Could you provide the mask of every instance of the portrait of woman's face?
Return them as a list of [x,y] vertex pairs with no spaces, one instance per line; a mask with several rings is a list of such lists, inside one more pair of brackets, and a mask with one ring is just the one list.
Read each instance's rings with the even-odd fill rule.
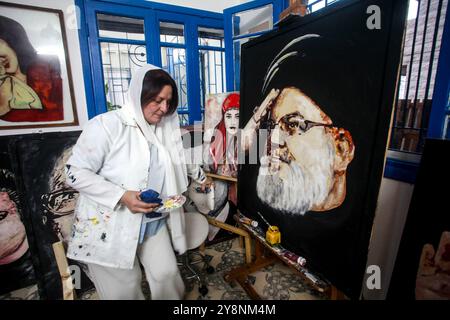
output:
[[11,263],[17,260],[25,253],[28,248],[28,243],[26,237],[25,228],[17,212],[16,204],[14,202],[9,196],[8,192],[2,191],[0,194],[0,265],[3,265]]
[[[4,73],[13,75],[18,71],[20,70],[17,56],[13,49],[9,46],[7,42],[0,38],[0,65],[5,69]],[[0,74],[1,76],[2,72],[0,69]]]
[[42,195],[41,199],[43,211],[43,223],[48,224],[59,239],[65,243],[68,241],[71,231],[76,203],[79,196],[79,193],[65,184],[65,178],[64,167],[71,154],[72,146],[64,150],[56,162],[48,182],[50,192]]
[[228,110],[227,110],[224,115],[224,121],[226,129],[227,135],[236,135],[237,133],[238,128],[239,124],[239,109],[237,108],[232,108]]

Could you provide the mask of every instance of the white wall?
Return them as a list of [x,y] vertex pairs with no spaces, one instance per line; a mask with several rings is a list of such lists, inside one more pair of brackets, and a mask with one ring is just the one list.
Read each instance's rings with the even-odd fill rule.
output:
[[368,290],[366,286],[366,279],[363,283],[363,295],[365,299],[378,300],[385,299],[390,281],[402,233],[409,207],[409,205],[413,191],[414,185],[409,184],[389,179],[383,179],[381,184],[376,213],[372,232],[372,236],[369,248],[369,253],[367,265],[376,265],[380,267],[381,275],[381,289]]
[[149,0],[152,2],[156,2],[168,4],[181,6],[210,11],[222,13],[224,9],[251,1],[252,0]]
[[0,130],[0,135],[7,135],[22,134],[44,132],[67,131],[79,130],[83,124],[87,122],[87,110],[86,103],[84,82],[80,50],[78,34],[78,30],[76,24],[76,19],[72,13],[74,1],[72,0],[62,0],[58,1],[50,0],[8,0],[9,2],[47,8],[62,10],[64,14],[64,20],[66,31],[67,43],[72,75],[73,86],[73,90],[75,94],[75,100],[77,109],[78,119],[80,125],[76,126],[64,127],[40,128],[32,129],[22,129]]

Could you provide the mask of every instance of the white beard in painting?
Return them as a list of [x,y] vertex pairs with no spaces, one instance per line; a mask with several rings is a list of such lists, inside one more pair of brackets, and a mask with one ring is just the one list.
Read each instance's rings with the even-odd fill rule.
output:
[[[319,206],[327,199],[334,182],[334,173],[333,168],[334,164],[335,152],[334,146],[330,140],[325,140],[321,147],[315,146],[311,146],[307,140],[295,147],[303,150],[301,159],[294,159],[279,155],[290,153],[286,147],[275,149],[270,156],[262,156],[257,182],[257,195],[265,204],[274,209],[282,211],[286,213],[297,215],[302,215],[309,211],[315,206]],[[324,130],[321,128],[315,128],[310,131],[317,130]]]

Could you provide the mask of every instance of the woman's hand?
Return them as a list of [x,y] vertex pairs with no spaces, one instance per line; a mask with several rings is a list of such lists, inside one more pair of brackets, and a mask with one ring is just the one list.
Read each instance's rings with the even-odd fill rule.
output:
[[143,202],[140,198],[140,193],[142,192],[128,190],[124,194],[120,200],[120,203],[124,205],[133,213],[149,213],[159,206],[159,204],[157,203],[149,203]]

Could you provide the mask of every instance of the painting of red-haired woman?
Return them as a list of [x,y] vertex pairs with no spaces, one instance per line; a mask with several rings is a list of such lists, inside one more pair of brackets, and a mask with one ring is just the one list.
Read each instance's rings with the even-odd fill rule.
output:
[[[228,93],[216,94],[208,96],[205,110],[204,158],[206,170],[219,175],[224,176],[237,177],[238,160],[237,141],[239,122],[240,94],[236,92]],[[229,193],[229,199],[236,204],[236,198],[235,185],[231,183]]]
[[[209,161],[208,162],[211,172],[222,175],[236,177],[237,173],[237,137],[239,122],[239,93],[229,93],[223,99],[223,94],[208,98],[208,108],[217,108],[221,100],[224,99],[220,105],[221,117],[219,122],[215,126],[209,143],[208,154]],[[207,127],[206,122],[204,127]]]

